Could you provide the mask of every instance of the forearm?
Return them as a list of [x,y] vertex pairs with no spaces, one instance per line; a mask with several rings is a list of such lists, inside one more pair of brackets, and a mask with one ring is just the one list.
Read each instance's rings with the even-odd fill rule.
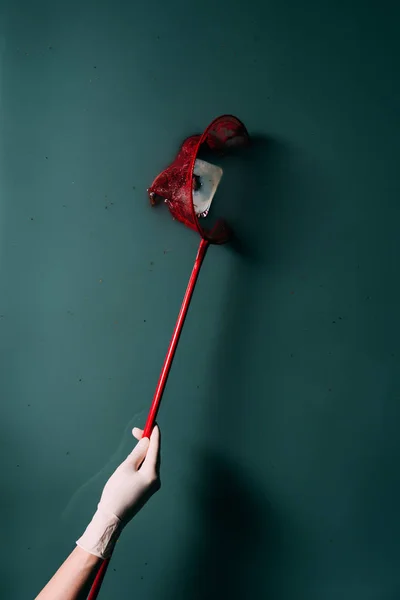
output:
[[102,561],[102,559],[89,553],[77,546],[72,552],[45,587],[36,598],[36,600],[81,600],[86,599],[94,579]]

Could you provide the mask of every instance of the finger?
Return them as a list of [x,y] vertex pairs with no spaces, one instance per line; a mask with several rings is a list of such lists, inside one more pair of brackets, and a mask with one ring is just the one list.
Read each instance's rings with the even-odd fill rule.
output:
[[157,465],[160,449],[160,432],[157,424],[153,429],[150,437],[150,441],[145,460],[144,461],[141,470],[148,473],[150,476],[157,473]]
[[138,440],[140,440],[141,439],[143,434],[143,430],[137,427],[134,427],[132,431],[132,435]]
[[133,450],[128,457],[128,460],[136,470],[140,467],[144,460],[146,456],[150,443],[148,438],[142,438],[137,444]]

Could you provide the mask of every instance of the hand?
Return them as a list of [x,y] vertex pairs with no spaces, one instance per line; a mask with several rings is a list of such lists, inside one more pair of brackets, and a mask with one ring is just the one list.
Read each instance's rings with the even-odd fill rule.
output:
[[105,485],[97,510],[91,522],[83,535],[77,542],[78,546],[90,553],[106,559],[112,552],[114,546],[123,528],[160,486],[159,471],[159,459],[160,437],[159,428],[155,426],[150,438],[142,438],[143,431],[135,427],[132,432],[135,437],[140,440],[134,449],[116,470]]
[[99,505],[103,510],[116,516],[126,525],[160,486],[158,471],[159,453],[159,430],[156,425],[151,435],[151,439],[142,437],[143,431],[135,427],[132,432],[136,439],[140,440],[134,449],[116,470],[105,485]]

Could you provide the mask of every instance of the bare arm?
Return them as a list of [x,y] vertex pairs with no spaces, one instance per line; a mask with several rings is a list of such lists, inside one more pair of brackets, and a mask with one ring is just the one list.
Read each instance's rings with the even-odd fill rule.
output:
[[61,566],[52,578],[36,598],[36,600],[82,600],[86,599],[98,569],[103,560],[77,546]]

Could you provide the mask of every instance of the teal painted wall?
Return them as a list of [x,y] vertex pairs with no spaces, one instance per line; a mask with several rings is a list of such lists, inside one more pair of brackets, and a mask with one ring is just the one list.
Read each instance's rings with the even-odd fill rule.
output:
[[177,1],[4,2],[0,6],[0,277],[1,402],[0,406],[2,539],[0,591],[3,599],[32,599],[71,549],[93,513],[104,481],[132,446],[130,427],[144,421],[196,250],[197,236],[172,220],[166,210],[149,208],[145,188],[174,155],[183,137],[201,130],[214,116],[228,111],[241,117],[257,140],[240,213],[232,218],[242,246],[211,248],[204,265],[159,416],[163,437],[162,489],[120,539],[102,591],[101,599],[173,600],[259,597],[277,600],[390,600],[399,597],[400,412],[399,339],[399,66],[398,16],[394,2],[204,2],[199,6]]

